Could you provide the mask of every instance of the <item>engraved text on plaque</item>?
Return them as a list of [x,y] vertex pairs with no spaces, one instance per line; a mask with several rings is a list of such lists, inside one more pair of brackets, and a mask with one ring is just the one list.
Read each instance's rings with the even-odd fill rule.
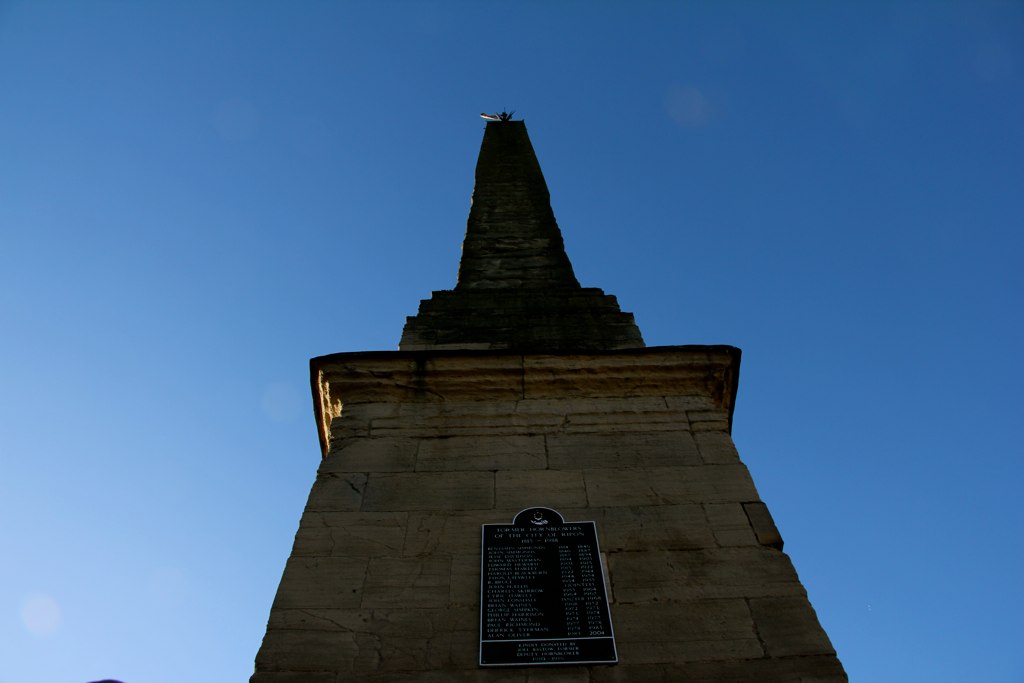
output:
[[489,666],[616,663],[617,658],[594,522],[564,522],[559,512],[546,508],[529,508],[517,514],[512,524],[484,524],[482,534],[481,627],[480,665]]

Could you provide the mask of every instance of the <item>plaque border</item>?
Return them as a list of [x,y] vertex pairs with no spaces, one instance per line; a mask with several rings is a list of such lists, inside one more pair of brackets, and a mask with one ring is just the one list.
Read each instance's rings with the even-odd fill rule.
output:
[[[556,509],[544,506],[530,506],[520,510],[512,517],[513,523],[502,523],[494,522],[481,524],[480,559],[480,591],[478,653],[478,666],[491,668],[502,667],[551,666],[616,665],[619,660],[612,616],[608,593],[608,581],[601,553],[596,521],[590,520],[566,521],[564,516]],[[484,640],[484,597],[485,593],[484,574],[485,557],[484,550],[485,533],[483,527],[494,526],[515,526],[514,520],[524,513],[534,509],[550,510],[559,516],[562,525],[569,524],[592,524],[594,531],[594,542],[602,577],[605,608],[607,611],[610,634],[606,636],[568,637],[562,638],[524,638],[512,640]],[[591,640],[603,640],[610,639],[612,648],[613,660],[557,662],[534,662],[483,664],[483,642],[527,642],[550,641]]]

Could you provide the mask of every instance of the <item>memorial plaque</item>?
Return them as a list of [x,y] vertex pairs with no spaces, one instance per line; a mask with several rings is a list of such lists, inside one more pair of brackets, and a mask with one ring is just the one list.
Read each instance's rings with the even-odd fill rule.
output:
[[594,522],[565,522],[559,513],[551,509],[537,507],[524,510],[516,515],[512,524],[482,524],[481,619],[480,666],[599,664],[617,663],[617,656]]

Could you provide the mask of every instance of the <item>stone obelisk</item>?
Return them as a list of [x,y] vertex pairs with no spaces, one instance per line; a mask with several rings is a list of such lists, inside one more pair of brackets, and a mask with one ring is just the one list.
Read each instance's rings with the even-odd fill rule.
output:
[[[615,297],[577,283],[551,208],[547,187],[523,121],[495,121],[486,124],[456,288],[434,293],[406,323],[398,350],[332,354],[311,360],[311,385],[323,456],[270,615],[252,683],[340,683],[344,681],[594,681],[845,682],[846,675],[815,615],[774,524],[730,438],[741,352],[732,346],[645,346],[632,315],[621,311]],[[567,519],[594,521],[618,652],[618,664],[483,668],[480,664],[481,524],[506,523],[530,505],[556,509]]]

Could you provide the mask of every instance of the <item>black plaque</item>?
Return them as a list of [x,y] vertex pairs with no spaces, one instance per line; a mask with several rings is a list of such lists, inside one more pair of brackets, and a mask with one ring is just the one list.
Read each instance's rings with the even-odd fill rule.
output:
[[480,666],[593,664],[610,664],[618,662],[594,522],[564,522],[559,512],[546,508],[529,508],[517,514],[512,524],[484,524],[482,530],[481,615]]

